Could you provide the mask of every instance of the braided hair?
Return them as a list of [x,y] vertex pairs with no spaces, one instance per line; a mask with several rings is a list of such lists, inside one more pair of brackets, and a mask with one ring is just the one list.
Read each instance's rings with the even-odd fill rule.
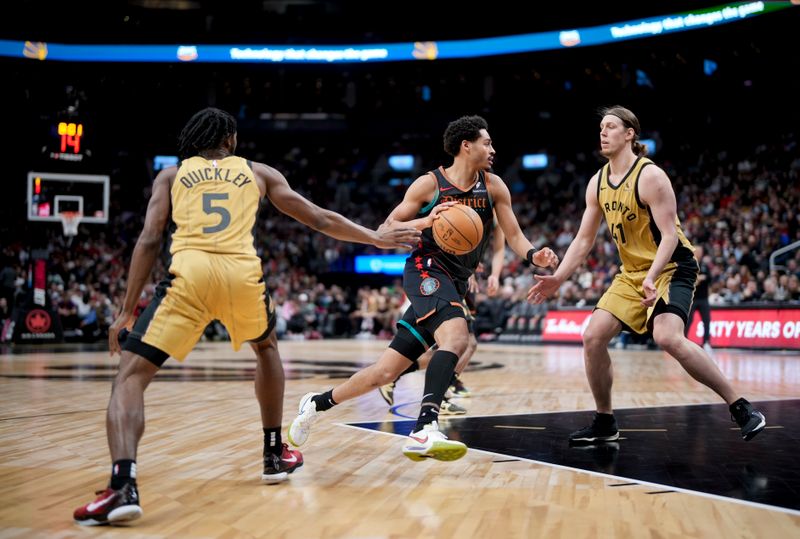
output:
[[178,139],[178,152],[181,159],[186,159],[196,155],[205,150],[219,149],[227,138],[237,132],[237,124],[235,118],[230,114],[217,108],[209,107],[194,114],[183,128]]

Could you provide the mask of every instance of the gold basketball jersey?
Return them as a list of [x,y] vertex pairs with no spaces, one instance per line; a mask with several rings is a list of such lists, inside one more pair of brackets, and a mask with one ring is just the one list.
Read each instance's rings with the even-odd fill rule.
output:
[[[628,272],[647,271],[651,266],[661,239],[661,235],[648,207],[643,204],[639,198],[638,183],[642,169],[653,162],[647,158],[639,157],[625,176],[617,185],[613,185],[609,178],[610,165],[606,164],[600,171],[597,194],[600,207],[612,237],[617,247],[623,265],[622,270]],[[693,247],[683,233],[679,219],[676,216],[676,225],[679,242],[666,269],[673,267],[674,263],[687,262],[692,259]]]
[[171,189],[172,217],[175,228],[173,232],[170,250],[171,254],[188,249],[200,250],[212,253],[256,255],[253,232],[260,199],[260,192],[253,172],[247,160],[234,156],[216,160],[209,160],[196,156],[183,161],[180,165]]

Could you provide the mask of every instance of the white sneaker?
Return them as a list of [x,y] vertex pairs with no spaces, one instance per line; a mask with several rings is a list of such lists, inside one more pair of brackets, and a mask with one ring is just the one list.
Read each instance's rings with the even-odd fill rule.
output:
[[291,423],[287,432],[287,436],[290,443],[294,446],[301,446],[306,442],[311,432],[311,428],[318,417],[318,413],[316,409],[316,404],[311,398],[319,394],[311,392],[304,395],[301,399],[299,405],[299,414]]
[[713,353],[713,349],[710,344],[710,343],[707,342],[703,344],[704,351],[705,350],[708,354],[712,354]]
[[428,458],[431,458],[442,461],[451,461],[458,460],[466,454],[467,450],[467,446],[461,442],[449,440],[445,435],[438,430],[438,422],[435,421],[424,426],[422,430],[410,434],[408,438],[408,442],[403,449],[403,454],[410,459],[414,461],[421,461]]

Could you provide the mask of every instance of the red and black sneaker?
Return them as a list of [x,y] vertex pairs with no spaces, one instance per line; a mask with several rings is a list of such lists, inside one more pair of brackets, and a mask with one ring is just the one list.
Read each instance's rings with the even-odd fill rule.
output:
[[288,479],[288,475],[303,465],[303,457],[300,451],[289,449],[287,443],[282,443],[282,452],[280,457],[272,453],[265,450],[263,461],[263,467],[262,482],[266,484],[274,484],[282,482]]
[[117,490],[110,488],[95,493],[100,495],[94,501],[75,510],[74,519],[77,524],[91,526],[112,524],[134,520],[140,518],[143,513],[140,503],[139,496],[135,485],[129,483]]

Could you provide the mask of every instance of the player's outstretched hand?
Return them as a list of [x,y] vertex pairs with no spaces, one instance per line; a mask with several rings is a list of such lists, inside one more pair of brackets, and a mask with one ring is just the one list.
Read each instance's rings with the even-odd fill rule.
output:
[[562,283],[562,280],[553,275],[534,275],[534,279],[537,281],[535,285],[530,288],[528,292],[527,299],[530,303],[538,304],[542,303],[557,293]]
[[401,249],[409,252],[419,240],[422,233],[415,228],[404,226],[394,226],[392,219],[383,222],[375,232],[375,241],[372,243],[377,247],[384,249]]
[[558,257],[549,247],[544,247],[533,254],[533,262],[536,266],[543,267],[549,267],[553,269],[557,268],[559,261]]
[[479,287],[477,279],[473,273],[468,279],[468,292],[475,294],[479,292]]
[[121,353],[121,346],[119,340],[119,335],[122,330],[131,328],[133,315],[130,313],[120,312],[117,317],[108,329],[109,349],[110,355],[112,356],[116,353]]
[[499,280],[495,275],[490,275],[487,279],[487,295],[490,297],[494,297],[498,292],[500,287],[499,284]]

